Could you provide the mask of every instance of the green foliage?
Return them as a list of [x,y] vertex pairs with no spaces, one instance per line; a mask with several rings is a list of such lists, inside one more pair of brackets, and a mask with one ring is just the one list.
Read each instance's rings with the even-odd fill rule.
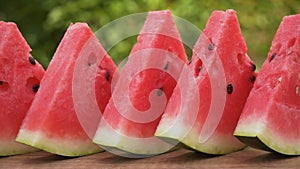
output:
[[[8,1],[0,0],[0,20],[17,22],[18,26],[33,50],[32,53],[46,68],[56,48],[64,33],[71,22],[87,22],[91,27],[95,31],[104,25],[116,19],[129,14],[154,10],[170,9],[174,15],[184,18],[194,24],[202,30],[213,9],[225,10],[229,8],[235,9],[238,15],[242,31],[247,43],[249,50],[249,54],[259,66],[261,65],[268,52],[272,39],[283,16],[299,13],[300,9],[300,1],[285,0],[271,0],[261,1],[257,0],[249,1],[240,1],[236,0],[228,1],[223,0],[217,1],[171,0],[164,1],[156,0],[143,0],[139,1],[129,0],[112,0],[108,1],[94,0],[28,0]],[[120,62],[123,58],[127,56],[132,46],[137,38],[129,38],[123,42],[109,52],[116,62]]]

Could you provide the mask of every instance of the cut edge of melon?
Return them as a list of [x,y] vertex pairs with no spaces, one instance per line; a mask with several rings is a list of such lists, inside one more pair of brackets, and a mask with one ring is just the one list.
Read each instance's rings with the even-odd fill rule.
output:
[[257,136],[258,139],[267,146],[274,151],[280,153],[280,154],[289,155],[300,155],[300,143],[296,144],[292,144],[286,143],[280,139],[276,138],[269,132],[262,134]]
[[168,138],[175,140],[181,141],[187,134],[191,129],[191,127],[185,124],[184,125],[183,119],[178,119],[174,122],[172,119],[172,117],[167,116],[164,114],[156,130],[154,135],[159,138],[165,139]]
[[[252,115],[244,119],[242,118],[241,117],[234,132],[235,137],[236,136],[240,136],[255,137],[259,135],[264,132],[266,122],[264,117],[258,117]],[[255,121],[252,120],[255,119]],[[257,120],[258,119],[260,120]]]
[[30,146],[20,143],[9,140],[0,140],[0,156],[8,156],[24,154],[34,152],[40,151],[40,150]]
[[262,142],[259,138],[255,136],[253,137],[254,136],[249,137],[243,136],[236,136],[240,141],[253,148],[262,150],[272,152],[276,152],[270,148]]
[[[163,133],[155,133],[155,136],[166,142],[168,142],[173,143],[178,141],[178,145],[184,148],[188,149],[192,149],[192,150],[207,154],[216,155],[221,155],[230,153],[238,151],[243,149],[247,146],[241,142],[232,135],[233,136],[227,136],[228,139],[226,140],[226,136],[222,136],[218,137],[216,133],[213,134],[211,138],[204,143],[199,143],[199,138],[194,136],[198,136],[200,135],[192,131],[182,139],[180,139],[176,136],[176,132],[172,134],[170,132],[162,134]],[[218,140],[222,140],[223,143],[225,141],[229,144],[222,144],[218,143]],[[235,144],[231,144],[234,140]],[[234,146],[229,146],[231,145],[236,145]]]
[[[161,126],[161,122],[156,132],[155,135],[156,136],[166,142],[170,142],[173,143],[177,141],[178,141],[180,146],[184,148],[189,149],[207,154],[218,155],[227,154],[233,152],[238,151],[244,148],[246,146],[232,135],[226,136],[222,136],[218,137],[219,134],[215,132],[212,136],[207,142],[203,143],[199,143],[199,133],[196,129],[192,130],[185,124],[179,122],[172,126],[177,126],[172,128],[166,123],[165,123]],[[220,140],[225,141],[224,138],[228,138],[226,142],[229,144],[223,144],[217,143],[219,139]],[[233,141],[235,146],[230,146]],[[166,131],[162,129],[168,128],[170,129]],[[188,134],[184,133],[187,130]],[[177,130],[179,129],[185,129],[183,130]]]
[[[254,148],[263,150],[268,151],[272,150],[263,142],[258,138],[259,133],[263,133],[263,131],[265,127],[265,118],[261,116],[262,117],[256,117],[255,113],[253,114],[248,116],[248,117],[241,117],[234,132],[234,136],[242,142],[249,146]],[[254,120],[252,119],[260,119],[258,120],[252,121]]]
[[215,132],[214,133],[206,142],[202,143],[200,143],[199,138],[199,132],[195,130],[192,130],[181,142],[188,147],[192,148],[192,149],[203,153],[217,155],[222,155],[232,153],[243,149],[247,146],[244,143],[240,142],[237,138],[232,135],[227,134],[223,134]]
[[[267,151],[274,152],[281,154],[288,155],[300,155],[300,143],[296,144],[298,145],[292,144],[288,144],[281,141],[277,141],[279,140],[278,138],[274,138],[270,133],[264,133],[260,135],[254,136],[247,136],[250,134],[244,133],[242,134],[238,133],[240,134],[235,134],[235,135],[238,139],[251,147]],[[287,146],[282,146],[285,145]]]
[[[242,121],[240,121],[234,133],[234,134],[238,139],[251,147],[267,151],[275,152],[286,155],[299,155],[300,153],[300,143],[296,144],[293,144],[287,143],[277,137],[270,131],[265,126],[266,122],[262,119],[250,122],[249,117],[247,121],[247,118]],[[259,125],[259,130],[253,130],[254,128],[258,128]]]
[[[227,140],[228,144],[222,144],[222,145],[218,143],[218,140],[222,140],[223,143],[225,138],[225,136],[220,136],[219,138],[215,132],[210,139],[206,142],[204,143],[200,143],[197,137],[194,136],[198,136],[200,135],[195,132],[197,131],[190,131],[190,133],[186,135],[183,139],[179,139],[178,134],[174,129],[173,133],[171,132],[160,133],[160,132],[155,133],[155,136],[166,142],[170,142],[173,143],[177,141],[179,142],[178,145],[184,148],[188,149],[192,149],[192,150],[207,154],[218,155],[226,154],[241,150],[242,149],[246,147],[245,145],[237,139],[235,144],[234,145],[236,146],[230,146],[233,140],[235,140],[234,136],[227,136]],[[240,144],[236,144],[239,143],[240,142]],[[182,137],[181,135],[180,138]]]
[[69,156],[71,157],[88,155],[98,153],[104,151],[104,150],[100,148],[100,147],[88,140],[86,141],[79,141],[73,138],[68,138],[70,139],[64,138],[62,139],[50,138],[46,136],[42,133],[38,131],[33,131],[22,129],[21,129],[17,137],[16,141],[25,144],[45,151],[50,153],[59,155],[64,156]]
[[[114,129],[105,122],[102,121],[100,124],[93,140],[93,142],[99,145],[100,146],[104,147],[104,149],[110,151],[109,149],[113,150],[114,149],[119,151],[120,152],[127,152],[126,156],[137,155],[142,155],[139,157],[143,157],[145,155],[156,155],[164,153],[170,151],[174,148],[174,146],[170,144],[163,141],[156,137],[142,138],[137,138],[125,136],[125,135]],[[110,152],[114,153],[114,150]],[[119,154],[117,155],[123,155],[121,154],[117,153]]]

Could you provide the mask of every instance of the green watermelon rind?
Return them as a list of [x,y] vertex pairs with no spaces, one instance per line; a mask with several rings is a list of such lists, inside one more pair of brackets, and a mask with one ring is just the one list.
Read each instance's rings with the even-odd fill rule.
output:
[[[140,140],[144,138],[137,138],[126,136],[122,134],[118,131],[114,129],[105,122],[101,121],[98,129],[93,140],[94,144],[98,144],[106,150],[109,150],[106,148],[115,148],[126,153],[129,156],[133,156],[137,155],[146,156],[144,155],[150,156],[159,154],[164,153],[171,150],[176,146],[172,145],[171,145],[155,137],[145,138],[146,139],[142,141]],[[100,139],[102,138],[107,138],[105,139]],[[152,140],[155,139],[155,141]],[[143,147],[143,149],[140,148]]]
[[[188,146],[189,144],[189,146],[195,150],[205,153],[210,154],[221,155],[230,153],[242,150],[243,149],[247,146],[246,145],[242,143],[237,139],[233,139],[232,137],[228,137],[228,139],[224,138],[226,137],[226,135],[222,136],[219,134],[214,133],[214,134],[206,143],[200,144],[199,143],[197,140],[193,140],[188,136],[181,142],[184,144]],[[220,137],[215,137],[218,135]],[[211,139],[213,141],[208,141]],[[191,145],[195,145],[192,147],[191,146]]]
[[259,149],[272,152],[276,152],[275,151],[271,149],[262,142],[259,138],[255,137],[249,137],[241,136],[243,137],[237,136],[236,136],[240,141],[244,143],[253,148]]
[[[199,142],[198,137],[193,137],[199,132],[196,132],[192,130],[183,140],[180,140],[180,144],[181,143],[186,147],[190,149],[195,150],[202,153],[214,155],[221,155],[230,153],[242,150],[246,147],[246,145],[242,143],[237,139],[231,136],[221,135],[223,134],[214,133],[205,143],[199,144]],[[156,133],[156,136],[160,137],[159,134]],[[169,135],[168,134],[168,139],[170,139]],[[161,138],[164,140],[163,136]],[[176,138],[172,138],[175,139],[176,141]],[[225,143],[228,142],[228,144]],[[235,142],[235,144],[232,143]]]
[[[234,133],[234,134],[238,139],[251,147],[260,149],[268,151],[276,152],[280,154],[289,155],[295,155],[300,154],[300,143],[296,144],[288,144],[283,141],[279,138],[275,136],[269,131],[267,130],[265,125],[263,125],[267,123],[262,120],[257,120],[259,121],[245,123],[239,122],[239,123]],[[260,126],[260,130],[253,130],[253,128],[258,128],[258,126]],[[248,121],[250,120],[244,120],[246,121],[244,122]]]
[[69,139],[63,138],[60,140],[56,138],[52,139],[44,135],[40,132],[36,131],[35,132],[27,130],[21,129],[18,135],[16,140],[17,142],[25,144],[45,151],[53,154],[57,154],[63,156],[67,156],[71,157],[87,155],[98,153],[105,151],[98,146],[94,144],[89,140],[88,139],[85,143],[84,141],[76,142],[75,143],[76,139],[72,138]]
[[[169,123],[160,123],[156,131],[155,136],[167,142],[178,142],[178,145],[184,148],[195,150],[202,153],[206,154],[215,155],[221,155],[230,153],[238,151],[243,149],[247,146],[241,142],[236,138],[231,135],[226,135],[219,133],[215,133],[204,143],[199,144],[199,137],[194,137],[199,135],[198,134],[200,132],[195,129],[188,130],[189,128],[188,124],[180,123],[176,123],[176,127],[171,128],[168,125],[172,124],[172,122],[167,122]],[[170,129],[168,130],[164,130],[168,128]]]

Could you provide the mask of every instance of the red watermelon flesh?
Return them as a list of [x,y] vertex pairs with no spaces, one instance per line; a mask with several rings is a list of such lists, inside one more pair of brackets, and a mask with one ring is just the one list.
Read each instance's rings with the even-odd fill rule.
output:
[[243,141],[251,146],[263,149],[276,151],[280,153],[292,155],[300,155],[300,90],[299,92],[300,84],[300,14],[284,17],[278,29],[271,46],[268,56],[263,65],[258,75],[257,79],[246,103],[246,104],[235,131],[235,135]]
[[38,89],[41,80],[44,74],[44,70],[40,64],[30,55],[30,48],[14,23],[0,21],[0,97],[0,156],[12,155],[35,151],[38,150],[31,147],[15,142],[16,137],[22,122],[27,112]]
[[[67,156],[77,156],[89,154],[101,151],[100,147],[94,144],[83,129],[76,114],[74,107],[72,88],[72,80],[76,61],[83,50],[88,50],[94,53],[106,53],[100,44],[87,24],[81,23],[76,23],[69,27],[55,53],[42,81],[40,90],[33,102],[31,107],[24,121],[21,129],[17,137],[17,141],[33,146],[52,153]],[[108,55],[105,55],[99,67],[95,82],[96,87],[97,101],[101,110],[103,111],[111,94],[111,81],[110,79],[116,69],[116,67],[111,59]],[[97,47],[93,48],[88,45],[87,49],[82,49],[91,42]],[[90,66],[96,61],[90,60],[85,65]],[[91,89],[83,88],[80,90],[88,92]],[[89,112],[86,112],[87,116]],[[85,71],[89,70],[81,70]]]
[[[106,108],[94,139],[94,142],[103,146],[110,147],[134,154],[157,154],[162,152],[165,147],[170,148],[168,144],[158,139],[153,136],[165,107],[176,85],[176,81],[179,76],[182,66],[187,63],[187,57],[181,41],[180,36],[170,12],[168,10],[162,11],[149,12],[146,21],[130,54],[128,61],[124,67],[111,98]],[[174,73],[174,76],[170,75],[170,71]]]
[[[191,63],[189,67],[199,90],[190,90],[194,87],[189,83],[183,83],[183,90],[179,90],[178,86],[176,87],[164,114],[161,120],[155,135],[159,137],[178,140],[187,146],[197,151],[212,154],[224,154],[239,150],[245,146],[233,136],[233,133],[247,97],[252,87],[256,75],[254,71],[255,67],[253,63],[246,53],[247,49],[246,44],[242,36],[235,10],[226,10],[226,12],[222,11],[214,11],[209,19],[203,32],[197,42],[193,50],[193,55]],[[183,74],[179,79],[183,81],[188,81],[188,76]],[[184,98],[182,92],[191,92]],[[194,101],[198,99],[198,104]],[[220,107],[223,103],[224,107]],[[185,104],[180,103],[185,101]]]

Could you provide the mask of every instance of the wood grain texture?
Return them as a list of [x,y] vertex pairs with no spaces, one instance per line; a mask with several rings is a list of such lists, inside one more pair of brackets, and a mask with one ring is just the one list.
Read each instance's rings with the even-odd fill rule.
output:
[[236,168],[241,168],[245,169],[252,168],[259,168],[263,169],[276,168],[300,168],[300,157],[295,156],[293,157],[286,156],[248,148],[245,150],[222,156],[211,156],[193,152],[188,150],[180,150],[161,155],[143,159],[131,159],[118,156],[105,152],[88,156],[73,158],[67,158],[43,152],[39,152],[22,155],[7,157],[0,157],[0,168],[11,169],[22,168],[55,169],[73,169],[86,168],[90,169],[95,168],[105,168],[103,169],[118,168],[131,169],[144,168],[151,169],[164,168],[168,169],[173,168],[206,168],[213,169]]

